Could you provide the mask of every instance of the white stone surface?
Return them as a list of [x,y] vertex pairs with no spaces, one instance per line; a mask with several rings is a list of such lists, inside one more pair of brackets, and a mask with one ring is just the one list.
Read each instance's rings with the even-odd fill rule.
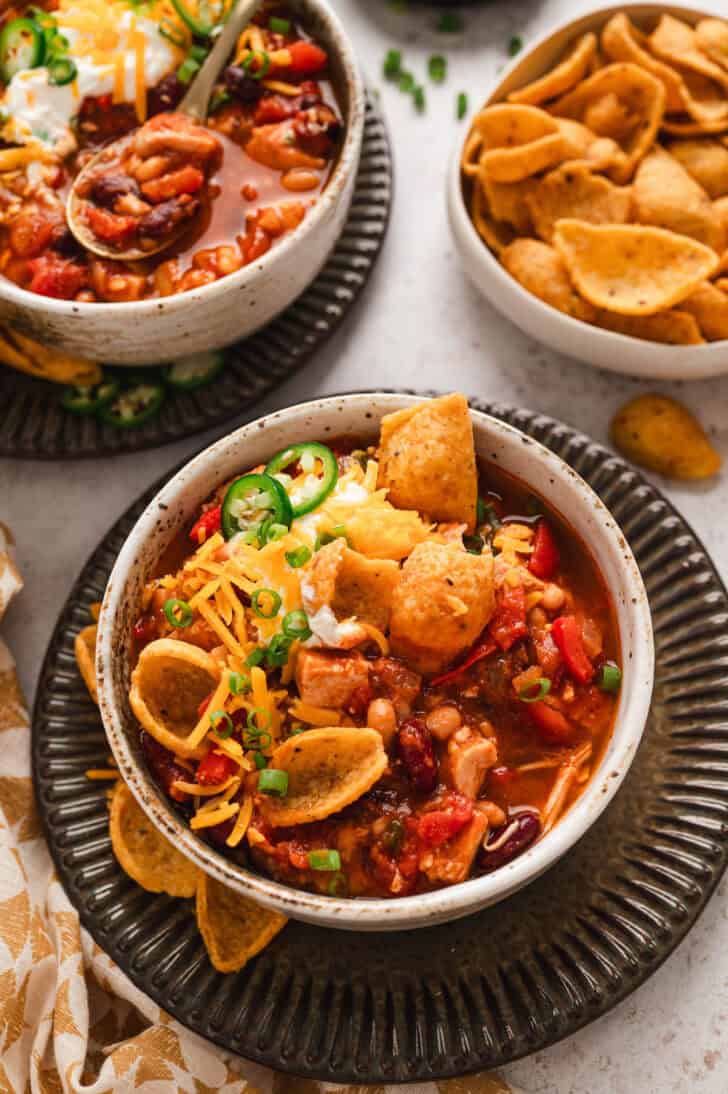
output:
[[[446,160],[465,127],[454,122],[456,93],[467,90],[472,107],[506,59],[509,38],[519,34],[525,43],[560,20],[588,10],[589,4],[568,0],[486,3],[476,13],[465,8],[466,33],[453,36],[434,33],[436,8],[398,12],[380,0],[337,0],[372,86],[381,86],[381,62],[387,47],[402,48],[406,64],[423,79],[431,52],[448,53],[449,77],[441,88],[427,84],[428,112],[418,117],[409,99],[390,84],[381,89],[394,144],[396,189],[393,219],[386,247],[363,299],[327,348],[303,371],[258,407],[255,414],[320,394],[378,385],[451,390],[521,404],[562,418],[605,442],[611,414],[628,396],[657,388],[681,398],[696,411],[724,453],[728,452],[727,380],[649,386],[592,370],[542,349],[484,303],[463,277],[447,229],[443,192]],[[530,1094],[723,1094],[728,1090],[728,884],[722,884],[687,939],[651,979],[610,1014],[552,1048],[509,1067],[504,1074]],[[31,700],[49,634],[73,580],[98,539],[141,490],[222,431],[149,452],[89,463],[0,462],[0,518],[12,524],[27,588],[9,611],[3,634],[18,657],[23,683]],[[728,567],[728,501],[724,477],[707,485],[686,486],[658,483],[694,526],[723,574]]]

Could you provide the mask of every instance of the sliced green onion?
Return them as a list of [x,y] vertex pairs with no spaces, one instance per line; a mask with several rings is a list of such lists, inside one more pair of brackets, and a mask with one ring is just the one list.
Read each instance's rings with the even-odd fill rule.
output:
[[268,23],[269,28],[272,32],[286,35],[290,33],[291,28],[291,24],[290,20],[275,16],[271,16]]
[[[269,53],[265,50],[258,51],[253,49],[241,63],[242,67],[253,79],[260,80],[265,76],[269,69],[271,62]],[[259,66],[255,71],[251,71],[252,65],[257,58],[260,62]]]
[[255,648],[248,656],[245,661],[246,666],[253,667],[260,665],[264,658],[265,654],[264,650],[260,648]]
[[399,90],[405,93],[410,93],[414,91],[415,87],[415,79],[412,73],[405,71],[399,74],[398,83]]
[[282,629],[284,634],[293,639],[297,639],[304,641],[311,636],[312,632],[309,626],[307,614],[302,610],[295,610],[287,613],[282,622]]
[[386,78],[391,79],[398,77],[401,71],[402,56],[400,50],[390,49],[387,53],[383,65],[383,73]]
[[193,43],[188,52],[188,56],[199,63],[205,60],[208,55],[209,50],[202,46]]
[[597,682],[600,689],[606,692],[614,693],[619,690],[621,685],[622,675],[620,668],[613,662],[607,662],[602,667]]
[[442,55],[437,54],[430,57],[428,63],[428,70],[430,78],[434,83],[441,83],[445,80],[447,73],[447,59]]
[[229,687],[232,694],[238,696],[247,693],[251,688],[251,682],[249,677],[238,672],[234,672],[229,674]]
[[523,47],[523,42],[521,36],[512,36],[509,42],[508,49],[508,53],[510,57],[514,57],[520,52]]
[[413,97],[414,105],[419,112],[423,112],[426,107],[426,100],[424,88],[419,85],[413,89]]
[[460,92],[457,97],[456,104],[456,115],[458,120],[460,121],[464,119],[468,111],[468,95],[464,92]]
[[[541,701],[549,692],[552,684],[548,678],[542,677],[541,678],[522,688],[518,693],[518,698],[525,703],[531,703]],[[534,694],[534,688],[538,689]]]
[[184,33],[170,20],[165,16],[161,21],[158,28],[161,36],[170,41],[179,48],[184,48],[187,43],[187,39]]
[[266,663],[269,667],[274,668],[282,667],[288,660],[290,648],[294,639],[284,634],[280,633],[273,636],[266,651]]
[[[282,601],[279,593],[269,588],[257,589],[252,595],[251,600],[251,606],[255,614],[259,617],[265,619],[271,619],[276,616],[281,606]],[[260,604],[260,601],[263,596],[270,598],[270,610],[266,612]]]
[[193,611],[187,602],[179,599],[172,598],[167,600],[164,604],[163,609],[167,621],[174,627],[180,629],[188,627],[192,623],[193,617]]
[[[288,528],[286,525],[272,522],[265,529],[265,542],[268,543],[281,539],[288,533]],[[264,531],[261,528],[261,533]]]
[[341,871],[341,861],[339,852],[336,850],[327,850],[314,850],[309,852],[307,857],[309,865],[312,869],[320,871]]
[[444,33],[456,33],[464,30],[464,22],[460,14],[453,12],[446,12],[441,15],[437,25],[437,31]]
[[291,568],[299,568],[303,566],[309,561],[312,556],[311,550],[306,546],[302,546],[294,550],[285,553],[285,559]]
[[56,86],[64,86],[72,82],[75,78],[77,74],[77,68],[73,60],[68,57],[65,56],[61,57],[52,57],[47,66],[49,84]]
[[345,538],[350,547],[351,545],[346,530],[346,526],[342,524],[332,527],[330,531],[317,534],[314,547],[314,550],[317,551],[322,547],[331,543],[338,538]]
[[288,791],[289,777],[287,772],[276,768],[267,768],[261,771],[258,781],[258,790],[266,794],[279,797],[285,797]]
[[189,84],[200,68],[200,64],[189,55],[182,63],[177,70],[176,76],[179,81],[184,84]]
[[216,710],[210,714],[210,723],[217,736],[222,739],[226,739],[230,737],[234,730],[234,725],[230,716],[225,710]]
[[272,744],[272,738],[270,733],[264,730],[259,730],[256,727],[245,734],[244,744],[246,748],[259,751],[270,748]]
[[347,896],[349,889],[348,880],[345,874],[339,872],[333,876],[328,885],[327,890],[328,894],[333,897],[340,896]]
[[259,770],[263,769],[267,767],[267,760],[262,752],[256,751],[254,754],[254,761],[257,769]]
[[[270,727],[271,723],[271,714],[266,708],[260,707],[256,707],[248,712],[246,723],[248,731],[253,735],[267,731]],[[263,718],[263,726],[259,725],[256,719]]]

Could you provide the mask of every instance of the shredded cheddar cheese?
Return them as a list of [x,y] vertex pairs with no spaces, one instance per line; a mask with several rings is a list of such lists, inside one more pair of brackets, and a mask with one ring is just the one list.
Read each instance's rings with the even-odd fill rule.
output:
[[341,715],[339,710],[318,707],[298,699],[294,699],[289,709],[292,717],[308,724],[323,727],[335,726],[339,724]]
[[235,822],[233,829],[226,840],[226,845],[230,847],[236,847],[244,837],[251,819],[253,810],[253,801],[252,797],[248,796],[242,805]]
[[240,808],[239,803],[228,803],[216,810],[201,814],[199,812],[190,819],[190,827],[194,830],[215,826],[228,820],[239,812]]

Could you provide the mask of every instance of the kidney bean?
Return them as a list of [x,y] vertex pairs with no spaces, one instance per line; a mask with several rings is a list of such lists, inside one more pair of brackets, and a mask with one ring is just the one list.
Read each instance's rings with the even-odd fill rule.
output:
[[156,239],[161,238],[168,234],[181,222],[189,219],[197,213],[200,204],[198,199],[193,198],[182,204],[177,198],[162,202],[154,207],[151,211],[140,218],[138,224],[138,236]]
[[190,774],[176,762],[173,754],[149,734],[143,731],[140,736],[142,749],[153,776],[165,793],[173,799],[179,801],[185,801],[188,796],[173,787],[173,783],[177,781],[188,781]]
[[75,258],[80,257],[83,253],[83,249],[70,230],[65,227],[54,239],[51,245],[53,250],[59,254],[67,258]]
[[173,110],[179,103],[185,94],[186,86],[172,73],[165,77],[153,88],[148,93],[149,114],[153,115],[162,112]]
[[496,843],[510,827],[514,830],[498,848],[487,852],[483,846],[479,852],[478,861],[481,871],[490,872],[508,863],[526,850],[538,837],[541,831],[540,818],[535,811],[525,810],[508,818],[505,824],[489,833],[487,841],[489,844]]
[[242,66],[231,65],[225,69],[223,78],[228,91],[241,102],[250,103],[257,102],[262,96],[265,89],[261,86],[261,82],[252,78]]
[[109,209],[113,209],[117,199],[127,194],[139,195],[139,187],[135,179],[130,176],[120,173],[102,175],[94,181],[91,191],[92,200],[97,204]]
[[432,736],[422,720],[414,718],[403,722],[398,734],[398,751],[410,781],[416,790],[425,793],[431,792],[436,787],[438,776],[438,769],[433,747]]

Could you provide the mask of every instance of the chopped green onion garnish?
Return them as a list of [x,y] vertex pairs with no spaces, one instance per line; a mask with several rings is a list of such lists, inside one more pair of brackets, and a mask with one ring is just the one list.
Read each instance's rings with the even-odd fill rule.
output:
[[245,664],[249,667],[254,667],[260,665],[264,658],[265,654],[264,650],[260,648],[255,648],[248,656],[245,661]]
[[285,553],[285,558],[288,564],[293,568],[300,568],[308,562],[312,556],[311,550],[306,546],[302,546],[294,550]]
[[[253,49],[241,63],[243,68],[253,79],[260,80],[265,76],[269,69],[271,62],[269,53],[265,50],[257,51]],[[251,70],[253,63],[256,59],[260,62],[258,67],[253,71]]]
[[462,18],[458,13],[452,12],[446,12],[441,15],[437,25],[437,30],[443,33],[455,33],[464,30],[464,22]]
[[291,27],[291,21],[277,16],[271,16],[268,23],[269,29],[275,33],[285,35],[289,34]]
[[622,675],[620,668],[612,662],[607,662],[602,666],[597,683],[600,689],[606,692],[614,692],[618,691],[621,685]]
[[200,63],[206,59],[209,51],[204,47],[199,45],[193,44],[188,51],[188,56]]
[[249,677],[237,672],[232,672],[229,677],[229,687],[232,694],[238,696],[250,691],[251,687],[251,682]]
[[257,769],[259,770],[263,769],[267,767],[267,760],[262,752],[256,751],[254,754],[254,761]]
[[424,112],[426,105],[426,99],[424,89],[421,85],[419,85],[413,89],[413,98],[416,109],[420,112]]
[[333,897],[347,895],[348,891],[348,881],[346,875],[342,873],[336,873],[329,883],[327,889],[328,894]]
[[430,57],[428,63],[428,70],[430,78],[434,83],[441,83],[445,80],[447,73],[447,59],[442,55],[437,54]]
[[[265,619],[271,619],[276,616],[281,606],[282,601],[279,593],[269,588],[257,589],[252,595],[251,600],[251,606],[255,614],[259,617]],[[265,597],[268,602],[269,609],[267,612],[260,603],[261,597]]]
[[223,739],[229,738],[232,734],[234,730],[234,725],[228,713],[223,710],[216,710],[210,714],[210,723],[217,736]]
[[468,98],[466,92],[460,92],[457,97],[456,104],[456,111],[457,119],[461,120],[466,116],[468,109]]
[[[269,730],[271,723],[271,714],[267,709],[260,707],[256,707],[249,711],[247,715],[246,724],[248,732],[252,737],[257,737],[265,733]],[[262,718],[263,725],[258,724]]]
[[295,610],[288,613],[284,618],[282,624],[283,633],[290,638],[304,641],[311,636],[312,632],[309,626],[307,614],[302,610]]
[[195,60],[188,56],[182,63],[178,69],[176,74],[179,81],[184,84],[188,84],[200,69],[200,64]]
[[321,533],[316,536],[314,550],[317,551],[322,547],[332,543],[337,538],[345,538],[350,546],[345,524],[333,526],[330,531]]
[[[549,692],[552,684],[548,678],[543,677],[522,688],[518,693],[518,697],[522,702],[531,703],[542,700]],[[534,692],[537,687],[538,690]]]
[[187,602],[179,599],[168,599],[164,604],[163,609],[166,619],[172,626],[179,629],[188,627],[192,623],[193,617],[193,611]]
[[401,71],[402,56],[399,50],[392,49],[387,52],[383,66],[383,72],[386,78],[392,79],[398,77]]
[[414,92],[415,86],[415,79],[411,72],[405,71],[400,74],[398,81],[399,90],[406,93]]
[[310,867],[315,870],[322,871],[340,871],[341,867],[340,853],[336,850],[315,850],[308,853],[308,862]]
[[288,527],[283,524],[273,522],[266,527],[264,534],[266,543],[272,542],[283,538],[288,532]]
[[509,42],[508,51],[510,57],[514,57],[520,52],[523,47],[523,42],[520,36],[512,36]]
[[287,772],[279,769],[271,768],[267,768],[261,771],[258,781],[258,790],[266,794],[279,797],[285,797],[288,790],[289,778]]
[[293,639],[287,635],[280,633],[273,636],[266,652],[266,664],[272,668],[277,668],[287,663],[290,649]]

